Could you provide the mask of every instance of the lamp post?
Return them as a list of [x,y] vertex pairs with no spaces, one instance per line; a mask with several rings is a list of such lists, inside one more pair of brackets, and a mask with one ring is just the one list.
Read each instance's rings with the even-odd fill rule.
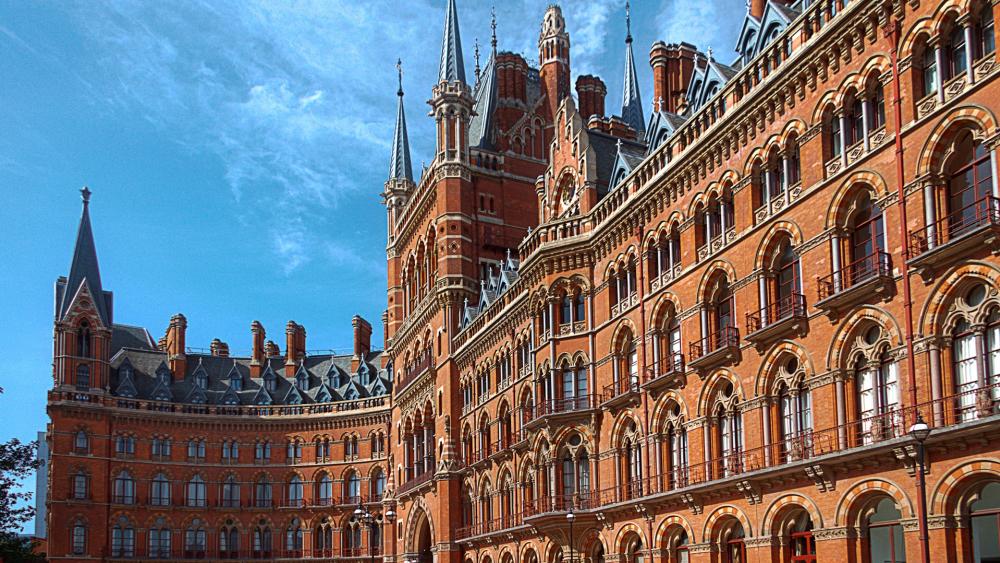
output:
[[362,503],[360,499],[359,500],[358,505],[354,511],[354,517],[368,528],[369,532],[369,547],[371,563],[374,563],[375,557],[372,540],[372,536],[375,524],[375,518],[367,508]]
[[570,557],[570,563],[574,561],[573,546],[574,541],[573,538],[573,523],[575,519],[575,514],[573,513],[573,509],[572,504],[567,513],[566,518],[568,522],[569,526],[569,544],[568,548]]
[[[387,522],[391,529],[392,536],[392,559],[395,560],[395,526],[394,522],[396,517],[396,514],[392,507],[393,506],[389,506],[384,514],[385,521]],[[383,561],[385,555],[383,552]],[[384,533],[382,538],[384,541]]]
[[909,435],[917,442],[917,478],[918,492],[918,518],[922,563],[930,563],[930,555],[928,535],[928,523],[926,499],[925,464],[925,450],[924,443],[931,431],[929,425],[923,420],[922,416],[918,410],[916,420],[909,430]]

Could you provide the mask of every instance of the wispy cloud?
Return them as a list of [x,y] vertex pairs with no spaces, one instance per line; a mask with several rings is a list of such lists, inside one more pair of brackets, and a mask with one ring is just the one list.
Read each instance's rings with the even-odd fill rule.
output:
[[737,39],[736,34],[743,20],[742,16],[745,12],[741,2],[730,0],[694,1],[687,0],[663,0],[656,19],[657,28],[662,39],[668,42],[677,42],[684,41],[694,44],[705,52],[710,46],[723,62],[730,58]]

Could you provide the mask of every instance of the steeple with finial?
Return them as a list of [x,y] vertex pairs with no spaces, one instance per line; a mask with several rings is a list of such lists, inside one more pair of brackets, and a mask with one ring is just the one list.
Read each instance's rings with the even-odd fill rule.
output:
[[475,101],[474,108],[474,114],[470,126],[470,146],[479,148],[494,149],[494,134],[499,95],[497,73],[497,59],[496,13],[494,8],[491,12],[491,54],[485,68],[479,78],[474,94]]
[[82,201],[82,213],[78,228],[76,242],[68,278],[57,283],[57,319],[62,320],[69,314],[72,307],[82,296],[84,290],[93,301],[95,309],[103,325],[109,328],[112,322],[112,294],[103,290],[96,250],[89,213],[89,204],[92,192],[85,186],[80,190]]
[[402,86],[402,61],[398,58],[396,66],[398,75],[398,88],[397,92],[398,100],[397,118],[394,131],[389,174],[389,181],[413,181],[412,169],[404,109],[404,94]]
[[624,121],[634,128],[640,138],[644,136],[645,130],[645,122],[642,107],[642,103],[634,60],[632,45],[630,4],[627,0],[625,5],[626,13],[626,51],[621,116]]
[[466,80],[456,4],[455,0],[448,0],[445,20],[438,80],[429,103],[432,107],[431,114],[437,123],[436,162],[468,162],[469,126],[473,113],[474,100]]

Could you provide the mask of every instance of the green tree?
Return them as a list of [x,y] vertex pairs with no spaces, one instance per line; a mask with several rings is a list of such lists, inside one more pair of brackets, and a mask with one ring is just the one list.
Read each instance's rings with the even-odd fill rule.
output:
[[[31,503],[32,493],[17,490],[18,485],[35,471],[39,464],[36,454],[37,450],[37,442],[23,444],[16,438],[0,445],[0,560],[5,562],[38,561],[45,561],[44,557],[34,554],[32,548],[31,541],[18,535],[22,525],[30,521],[35,515],[35,510]],[[0,395],[4,391],[0,387]]]

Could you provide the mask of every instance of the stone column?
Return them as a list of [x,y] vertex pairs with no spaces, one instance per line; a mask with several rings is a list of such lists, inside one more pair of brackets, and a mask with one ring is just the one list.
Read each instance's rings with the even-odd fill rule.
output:
[[943,426],[944,422],[943,415],[943,405],[941,404],[942,392],[941,353],[939,344],[936,340],[928,343],[928,350],[930,370],[932,401],[932,410],[933,424],[938,427]]
[[846,129],[847,125],[846,116],[842,109],[837,117],[840,125],[839,139],[840,137],[841,152],[840,156],[841,160],[842,169],[846,169],[848,164],[847,155],[847,146]]
[[935,52],[935,62],[936,70],[935,77],[937,97],[939,103],[942,104],[945,102],[945,97],[943,87],[943,76],[945,68],[945,59],[943,47],[939,44],[934,46]]
[[975,80],[973,62],[974,64],[974,53],[973,28],[971,18],[967,18],[963,24],[963,28],[965,43],[966,69],[966,75],[969,87],[974,84]]
[[862,128],[863,142],[863,146],[866,153],[870,150],[870,145],[869,136],[871,119],[870,114],[870,104],[866,96],[862,100],[862,120],[863,124]]
[[837,420],[839,445],[841,449],[848,447],[847,439],[846,416],[846,404],[845,381],[841,374],[837,374],[835,382]]
[[831,252],[833,275],[832,274],[833,284],[833,293],[839,292],[842,286],[841,277],[841,247],[839,234],[836,231],[831,234],[830,240],[831,244]]
[[935,248],[937,244],[936,235],[936,227],[935,223],[936,217],[935,206],[936,208],[935,193],[933,182],[929,181],[923,185],[923,194],[924,218],[926,227],[925,234],[927,238],[927,250]]

